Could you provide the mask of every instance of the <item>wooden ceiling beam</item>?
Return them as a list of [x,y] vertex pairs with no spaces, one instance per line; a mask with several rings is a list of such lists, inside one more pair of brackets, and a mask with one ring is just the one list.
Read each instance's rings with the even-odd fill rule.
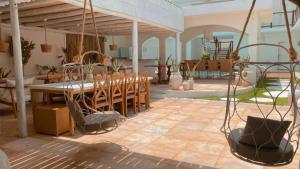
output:
[[[42,7],[58,5],[64,4],[63,2],[55,0],[36,0],[36,1],[24,3],[19,4],[18,7],[19,10],[26,10],[36,8],[42,8]],[[0,8],[0,12],[9,12],[10,10],[10,8],[8,4],[7,6],[1,7]]]
[[[19,19],[20,23],[34,23],[39,21],[43,21],[46,17],[48,20],[66,18],[78,15],[80,15],[82,14],[82,10],[81,9],[77,9],[75,10],[74,10],[63,12],[54,13],[50,14],[46,14],[35,16],[33,16],[23,17]],[[8,19],[5,21],[7,22],[10,20]],[[89,14],[89,11],[88,12]]]
[[[108,18],[98,19],[96,25],[96,27],[103,27],[108,25],[113,26],[116,24],[130,24],[132,23],[127,20],[123,19],[114,17],[110,17]],[[51,27],[55,29],[74,29],[79,24],[81,24],[81,20],[80,22],[76,22],[65,24],[66,23],[62,24],[52,25],[48,25],[48,27]],[[93,23],[89,23],[84,25],[86,29],[93,28]]]
[[[61,5],[57,5],[48,7],[40,8],[29,10],[19,11],[19,16],[20,18],[24,17],[28,17],[42,15],[54,13],[56,13],[68,11],[74,10],[79,8],[73,5],[69,4],[65,4]],[[5,13],[1,15],[1,18],[5,20],[10,18],[10,14],[9,13]]]
[[[24,23],[25,26],[33,26],[37,27],[45,25],[44,24],[44,19],[47,19],[47,25],[53,25],[53,26],[57,24],[73,24],[74,26],[74,22],[81,22],[82,18],[82,14],[79,14],[79,15],[67,17],[64,17],[62,14],[62,18],[50,19],[49,20],[46,16],[43,20],[37,20],[34,22],[28,23]],[[109,16],[101,13],[96,13],[95,16],[97,18],[107,17]],[[87,24],[92,17],[91,13],[86,14]]]

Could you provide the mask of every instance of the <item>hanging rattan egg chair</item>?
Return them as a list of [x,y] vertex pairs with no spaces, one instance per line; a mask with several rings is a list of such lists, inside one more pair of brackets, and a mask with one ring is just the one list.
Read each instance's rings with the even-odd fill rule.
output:
[[[89,103],[91,103],[91,99],[85,91],[84,89],[87,87],[97,88],[93,82],[86,83],[85,76],[85,71],[84,67],[83,62],[84,57],[90,54],[97,54],[100,58],[100,63],[103,63],[107,59],[105,55],[101,53],[101,49],[98,35],[96,26],[95,19],[92,2],[93,1],[89,0],[90,7],[93,19],[94,28],[95,32],[98,51],[88,51],[82,54],[83,48],[84,29],[86,9],[87,0],[84,1],[82,27],[79,47],[79,53],[76,59],[75,63],[71,63],[63,65],[64,77],[65,77],[64,88],[64,93],[66,104],[75,123],[80,132],[85,133],[98,132],[102,131],[106,132],[114,129],[118,126],[118,122],[125,119],[124,116],[120,115],[117,111],[105,111],[92,108]],[[80,90],[79,94],[75,96],[69,93],[70,90]],[[73,78],[75,74],[77,78]]]
[[[261,44],[253,44],[242,47],[240,46],[257,0],[253,0],[251,8],[240,39],[236,49],[231,55],[231,70],[228,85],[226,112],[223,126],[220,128],[225,135],[230,147],[232,154],[243,160],[260,165],[275,166],[285,165],[293,161],[293,159],[298,149],[299,141],[299,114],[295,92],[298,86],[298,80],[295,74],[296,70],[300,70],[296,52],[293,46],[291,33],[289,25],[285,0],[282,0],[283,8],[290,49],[288,49],[282,45],[265,43]],[[285,51],[289,60],[288,62],[241,62],[239,56],[239,50],[258,46],[269,46]],[[270,72],[279,67],[289,76],[284,82],[286,86],[277,87],[275,94],[272,90],[275,86],[268,86],[272,81],[280,79],[269,79]],[[253,94],[252,103],[244,103],[243,98],[239,98],[238,94],[241,88],[240,82],[244,82],[248,83]],[[249,67],[257,72],[257,83],[250,82],[243,74],[245,67]],[[280,99],[283,93],[290,93],[291,97],[291,102],[286,106],[280,105]],[[269,105],[262,104],[259,98],[261,92],[270,96],[269,101]],[[238,77],[233,77],[234,68],[239,69]]]

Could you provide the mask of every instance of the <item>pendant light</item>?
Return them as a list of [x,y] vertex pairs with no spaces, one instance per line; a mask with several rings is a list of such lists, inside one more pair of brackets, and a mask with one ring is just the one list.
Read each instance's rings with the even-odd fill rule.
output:
[[47,30],[46,25],[47,19],[44,19],[44,26],[45,40],[45,44],[41,44],[41,49],[43,53],[46,53],[51,52],[52,46],[52,45],[47,44]]

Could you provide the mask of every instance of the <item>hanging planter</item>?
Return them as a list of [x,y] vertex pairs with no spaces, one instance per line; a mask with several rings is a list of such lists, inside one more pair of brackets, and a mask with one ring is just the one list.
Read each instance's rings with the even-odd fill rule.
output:
[[2,41],[1,40],[1,24],[0,27],[0,52],[4,53],[8,53],[9,51],[9,43]]
[[0,42],[0,52],[5,53],[7,53],[9,50],[9,43],[1,41]]
[[114,36],[112,36],[112,43],[113,44],[109,45],[110,50],[112,51],[116,51],[118,48],[118,47],[114,42]]
[[45,19],[44,22],[44,26],[45,40],[45,44],[41,44],[41,49],[43,53],[47,53],[51,52],[52,48],[52,45],[47,44],[47,30],[46,25],[47,19]]

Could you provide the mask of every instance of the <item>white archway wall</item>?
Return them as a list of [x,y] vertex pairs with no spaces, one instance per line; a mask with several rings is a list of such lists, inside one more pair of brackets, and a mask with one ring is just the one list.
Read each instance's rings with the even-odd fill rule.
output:
[[145,41],[143,42],[142,47],[142,59],[159,59],[160,55],[160,42],[159,38],[152,36],[154,37],[151,37]]
[[170,56],[172,59],[173,60],[175,61],[176,59],[176,39],[173,37],[168,37],[165,42],[166,44],[166,49],[165,54],[166,52],[165,56],[166,58],[164,59],[166,59]]
[[[224,40],[225,41],[232,40],[234,43],[234,48],[236,48],[238,42],[240,37],[240,31],[236,30],[235,29],[222,26],[217,26],[213,25],[215,26],[208,26],[193,28],[192,32],[187,30],[185,33],[185,39],[192,38],[186,42],[184,40],[183,44],[186,49],[184,54],[183,52],[183,56],[187,56],[184,58],[187,60],[200,59],[202,55],[202,42],[201,38],[204,37],[204,31],[210,30],[213,34],[213,36],[216,36]],[[240,56],[244,57],[249,56],[249,49],[245,49],[240,51]],[[248,35],[245,35],[242,42],[241,46],[244,46],[248,44],[249,40]],[[235,31],[236,32],[231,32],[231,31]]]

